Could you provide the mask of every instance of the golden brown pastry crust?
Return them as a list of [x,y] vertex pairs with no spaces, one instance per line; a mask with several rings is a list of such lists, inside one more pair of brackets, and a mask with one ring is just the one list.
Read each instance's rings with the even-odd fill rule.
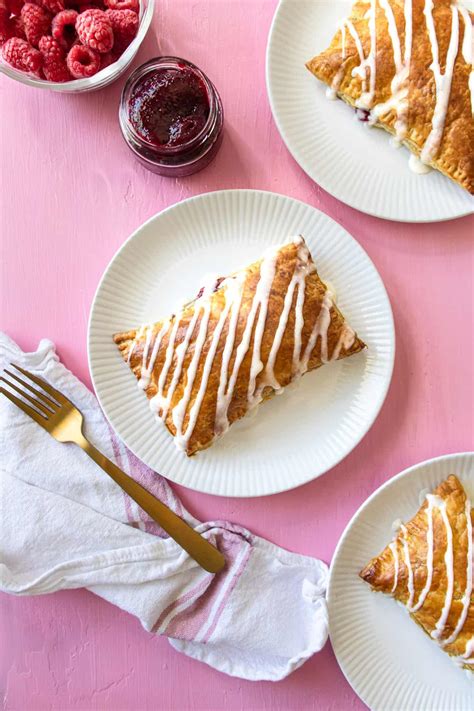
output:
[[[459,15],[459,41],[443,137],[437,153],[429,164],[455,181],[474,195],[474,131],[469,84],[471,67],[464,59],[462,49],[463,38],[466,31],[464,19]],[[413,0],[413,28],[412,51],[408,84],[407,132],[403,142],[415,155],[419,157],[431,130],[436,98],[435,77],[430,67],[432,63],[432,50],[424,12],[425,0]],[[342,34],[339,29],[328,48],[308,62],[306,66],[319,79],[331,87],[338,72],[343,73],[336,94],[353,107],[362,95],[362,80],[360,76],[352,76],[352,71],[361,64],[355,41],[350,32],[346,32],[346,58],[342,57]],[[383,8],[378,1],[376,7],[376,84],[373,105],[385,103],[392,97],[391,84],[396,72],[392,42],[388,28],[388,20]],[[441,71],[445,70],[452,23],[451,0],[434,0],[433,16],[439,48]],[[371,40],[367,16],[368,3],[360,0],[354,4],[349,18],[360,38],[366,58],[370,50]],[[402,54],[405,46],[405,27],[404,0],[389,0],[396,22]],[[396,111],[392,108],[379,117],[375,124],[395,135]]]
[[[256,388],[262,383],[271,348],[283,309],[285,296],[299,262],[299,245],[295,242],[291,242],[278,249],[275,274],[270,292],[260,354],[263,367],[256,380]],[[230,319],[227,318],[220,336],[196,423],[185,448],[188,455],[209,447],[217,436],[221,434],[216,426],[216,409],[224,348],[227,340]],[[330,322],[327,329],[327,353],[329,361],[332,357],[344,358],[362,350],[366,346],[347,325],[338,308],[332,303],[330,310]],[[304,305],[302,311],[304,320],[301,333],[302,353],[306,347],[321,310],[327,289],[315,270],[311,256],[301,238],[310,265],[314,271],[306,276]],[[246,325],[260,279],[261,259],[247,268],[230,276],[245,279],[232,352],[228,369],[229,375],[236,359],[236,352]],[[274,366],[274,374],[280,386],[285,388],[296,376],[293,365],[296,304],[296,289]],[[190,409],[195,402],[203,374],[205,358],[209,350],[212,337],[226,304],[225,282],[215,290],[210,299],[210,317],[203,349],[198,362],[197,374],[192,386],[191,395],[184,419],[185,430],[189,421]],[[244,416],[249,409],[248,392],[255,331],[254,325],[249,349],[241,363],[227,414],[229,424]],[[139,381],[142,374],[144,350],[146,346],[146,330],[117,333],[113,338],[123,357]],[[184,360],[182,372],[178,380],[165,421],[167,429],[176,436],[176,427],[173,421],[173,409],[182,398],[186,386],[188,369],[193,356],[202,315],[200,311]],[[160,375],[164,367],[171,331],[177,317],[170,318],[171,327],[162,340],[153,366],[149,383],[145,390],[147,398],[151,399],[157,394]],[[189,325],[195,313],[196,300],[187,305],[181,314],[174,346],[183,342]],[[323,365],[321,350],[322,339],[318,338],[309,358],[307,369],[312,370]],[[165,322],[160,321],[150,327],[152,331],[148,354],[152,351],[156,337]],[[176,351],[164,385],[163,395],[166,396],[176,365]],[[264,386],[261,399],[266,399],[275,393],[274,387]],[[340,353],[334,352],[339,343]]]
[[[469,530],[466,515],[466,494],[458,478],[451,474],[433,493],[445,501],[447,514],[452,531],[454,588],[452,602],[440,642],[448,640],[455,630],[463,610],[463,600],[468,579]],[[433,509],[433,575],[430,588],[424,602],[419,609],[409,614],[427,634],[431,636],[441,615],[446,598],[448,583],[445,556],[447,545],[446,527],[439,509]],[[396,549],[398,561],[398,572],[394,552],[389,545],[360,572],[360,577],[376,591],[391,595],[406,606],[409,599],[409,572],[404,553],[404,533],[402,529],[392,543]],[[427,505],[426,501],[411,520],[406,525],[410,565],[413,571],[413,585],[415,593],[413,602],[415,606],[427,581],[428,530]],[[467,647],[467,643],[474,638],[474,594],[471,594],[466,619],[456,638],[449,644],[441,647],[450,655],[458,658],[461,666],[474,672],[473,664],[463,664],[462,659]],[[471,519],[474,524],[474,512],[471,511]],[[474,649],[472,655],[466,659],[474,660]],[[395,580],[397,584],[393,592]]]

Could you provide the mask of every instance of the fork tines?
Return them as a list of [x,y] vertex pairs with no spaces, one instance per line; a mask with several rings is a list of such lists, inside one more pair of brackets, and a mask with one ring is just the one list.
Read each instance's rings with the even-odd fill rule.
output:
[[[60,408],[61,398],[67,400],[46,382],[34,375],[12,363],[10,365],[29,379],[57,400],[56,402],[41,391],[34,388],[27,382],[8,370],[4,371],[3,375],[0,376],[0,380],[8,386],[9,390],[0,386],[0,392],[38,423],[43,424]],[[10,389],[18,393],[24,400],[15,396],[9,389]],[[32,397],[28,392],[33,394],[36,397]],[[34,407],[27,404],[27,402],[31,403]],[[17,383],[23,387],[18,387]]]

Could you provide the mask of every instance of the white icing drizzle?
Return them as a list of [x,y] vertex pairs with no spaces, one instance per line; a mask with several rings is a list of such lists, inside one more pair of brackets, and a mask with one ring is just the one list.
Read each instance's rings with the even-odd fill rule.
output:
[[[320,358],[323,363],[328,362],[328,334],[334,297],[328,288],[322,299],[321,308],[303,353],[302,348],[306,278],[316,270],[302,236],[290,240],[297,248],[295,267],[286,291],[282,309],[265,366],[262,360],[262,347],[270,297],[281,247],[272,248],[265,253],[260,263],[259,278],[238,345],[236,342],[240,311],[246,282],[246,272],[241,272],[222,281],[219,286],[224,296],[225,302],[209,341],[208,333],[211,316],[212,298],[217,282],[214,276],[209,278],[193,305],[194,310],[187,325],[182,321],[185,305],[176,316],[164,322],[153,341],[153,326],[143,326],[137,334],[135,341],[144,340],[139,388],[145,389],[149,386],[158,356],[167,338],[162,367],[157,383],[157,394],[150,399],[150,407],[157,417],[166,420],[170,412],[175,431],[175,444],[185,450],[194,430],[208,386],[208,382],[223,334],[224,340],[217,393],[214,429],[216,438],[229,428],[228,410],[233,399],[240,367],[252,344],[249,381],[247,388],[247,410],[254,408],[262,399],[265,388],[270,387],[278,394],[284,389],[275,375],[276,361],[294,304],[294,342],[292,362],[292,380],[296,379],[308,370],[309,360],[320,337]],[[339,358],[342,348],[349,349],[355,340],[355,332],[345,323],[330,359],[335,360]],[[179,400],[172,405],[177,388],[183,382]],[[192,354],[185,367],[186,356],[192,347]],[[180,344],[175,343],[180,331]]]
[[[446,502],[441,496],[426,494],[427,505],[426,510],[427,524],[427,556],[426,560],[427,578],[423,589],[416,604],[414,604],[415,591],[414,586],[413,569],[411,565],[407,539],[407,529],[402,523],[400,527],[402,532],[401,541],[404,552],[404,560],[408,573],[408,586],[409,598],[406,604],[408,611],[414,613],[422,607],[432,586],[434,567],[434,533],[433,516],[435,508],[439,511],[445,527],[446,535],[446,548],[444,559],[446,570],[447,587],[445,599],[440,616],[431,635],[443,647],[454,643],[462,630],[468,615],[473,589],[473,532],[471,518],[471,507],[470,500],[466,499],[465,512],[468,542],[467,559],[466,588],[462,600],[462,609],[455,628],[450,636],[443,640],[441,638],[445,629],[453,601],[454,587],[454,561],[452,529],[447,512]],[[460,664],[474,664],[474,659],[470,659],[474,654],[474,636],[467,643],[464,654],[453,659]],[[392,590],[392,594],[396,591],[398,580],[398,556],[395,541],[389,545],[395,560],[395,581]]]
[[399,569],[399,559],[396,541],[394,541],[389,544],[389,547],[392,553],[394,560],[395,571],[394,576],[394,582],[391,591],[392,594],[394,594],[396,590],[398,585]]
[[401,526],[403,551],[404,553],[404,561],[407,568],[408,576],[408,587],[409,597],[406,606],[409,611],[413,611],[413,603],[415,594],[414,581],[413,569],[411,563],[409,550],[407,536],[407,531],[406,527],[402,522]]
[[428,164],[422,162],[420,158],[418,158],[415,154],[411,154],[408,162],[410,170],[418,175],[422,175],[430,173],[432,169]]
[[473,64],[473,45],[474,39],[471,18],[467,9],[461,5],[458,5],[458,10],[463,18],[464,22],[464,31],[462,47],[462,55],[465,62],[469,65],[471,65],[471,69],[469,77],[469,86],[471,101],[471,113],[474,114],[474,70],[472,66]]
[[[399,91],[403,84],[408,82],[410,72],[412,48],[413,36],[413,15],[412,0],[405,0],[404,8],[405,30],[405,42],[403,66],[397,80],[392,86]],[[395,125],[397,137],[402,140],[406,137],[407,131],[407,121],[409,97],[407,85],[405,97],[400,96],[401,102],[397,109],[397,120]]]
[[217,397],[215,423],[214,429],[217,437],[227,430],[229,426],[227,415],[228,408],[233,394],[233,388],[230,394],[227,393],[228,375],[229,367],[234,346],[242,296],[241,292],[240,298],[235,300],[231,308],[231,311],[227,336],[223,352],[221,366],[219,385]]
[[408,99],[408,80],[410,69],[413,33],[412,21],[412,0],[405,0],[404,7],[405,31],[405,40],[404,55],[402,60],[401,43],[393,11],[388,0],[379,0],[380,4],[386,15],[393,50],[395,69],[395,74],[391,83],[391,96],[387,101],[374,106],[371,112],[371,122],[374,123],[383,115],[394,109],[396,113],[395,130],[398,144],[406,137],[407,129]]
[[[346,20],[345,24],[350,33],[353,38],[359,55],[360,65],[352,70],[352,76],[359,74],[360,66],[365,65],[365,56],[362,44],[359,36],[353,24],[350,20]],[[366,89],[366,72],[365,70],[360,73],[362,80],[362,87],[364,93]]]
[[222,286],[225,290],[225,306],[221,313],[217,324],[214,330],[209,350],[206,357],[199,389],[195,400],[190,410],[186,431],[183,435],[182,428],[182,424],[194,381],[195,371],[191,374],[192,381],[188,372],[187,388],[189,391],[180,403],[184,402],[182,410],[179,414],[179,422],[175,418],[176,408],[173,412],[173,420],[177,429],[176,436],[178,445],[185,449],[190,438],[195,428],[197,419],[207,387],[209,377],[215,357],[219,341],[230,311],[236,303],[240,305],[245,278],[245,274],[241,273],[234,278],[230,278],[225,280]]
[[297,285],[296,276],[298,271],[295,271],[285,296],[284,304],[282,313],[280,317],[274,340],[268,358],[264,376],[263,382],[260,386],[260,393],[265,386],[271,386],[276,392],[282,389],[275,375],[274,369],[276,359],[287,324],[289,313],[292,305],[294,293]]
[[[216,277],[209,277],[206,282],[202,295],[196,299],[194,307],[194,314],[187,328],[185,336],[182,342],[175,349],[175,342],[176,336],[180,323],[180,317],[177,316],[171,333],[166,352],[165,361],[158,383],[158,392],[150,401],[150,407],[157,415],[161,409],[160,417],[165,421],[177,385],[181,374],[183,365],[189,344],[199,317],[203,303],[208,302],[208,297],[214,288],[216,281]],[[172,378],[167,391],[166,396],[162,395],[170,367],[172,363],[174,355],[176,355],[176,362]]]
[[432,129],[423,147],[420,157],[422,162],[429,163],[436,157],[443,136],[449,101],[455,62],[459,44],[459,15],[456,7],[451,6],[452,18],[451,36],[447,55],[445,73],[441,71],[439,60],[439,49],[432,11],[433,5],[433,0],[425,0],[424,12],[431,46],[433,61],[430,68],[434,75],[436,91],[436,101],[432,121]]
[[[443,646],[451,644],[455,642],[461,631],[467,618],[473,589],[473,552],[471,510],[470,500],[466,498],[465,513],[467,528],[468,547],[467,556],[466,586],[462,601],[462,610],[455,628],[450,636],[442,642]],[[474,646],[474,638],[472,642]],[[473,659],[470,663],[474,663]]]
[[233,396],[236,381],[241,364],[250,346],[252,332],[257,310],[262,319],[255,329],[251,369],[248,388],[248,408],[254,408],[261,400],[265,387],[272,387],[277,393],[281,393],[283,389],[274,374],[274,366],[287,324],[295,290],[298,289],[295,307],[295,328],[293,362],[293,376],[298,377],[307,371],[309,358],[320,334],[322,339],[321,354],[322,361],[327,363],[327,332],[330,321],[329,309],[328,312],[329,321],[322,323],[321,314],[325,314],[326,292],[320,314],[317,320],[311,337],[302,359],[300,358],[301,348],[301,335],[304,322],[303,310],[305,294],[305,281],[307,276],[316,269],[309,259],[309,252],[301,236],[292,240],[298,247],[298,252],[295,270],[287,290],[282,311],[261,382],[256,388],[256,380],[263,367],[260,351],[265,321],[262,314],[266,317],[268,301],[274,276],[278,249],[266,253],[260,269],[261,275],[249,314],[241,341],[238,347],[231,375],[227,382],[227,373],[233,346],[233,340],[225,345],[216,410],[215,430],[217,436],[225,432],[229,425],[227,413]]
[[467,642],[464,654],[457,658],[461,660],[463,664],[474,664],[474,635]]
[[446,503],[441,497],[433,496],[436,501],[436,505],[442,516],[446,531],[447,543],[444,559],[445,559],[447,582],[447,588],[445,602],[440,616],[431,635],[435,639],[439,640],[443,634],[451,607],[454,588],[454,572],[453,549],[453,541],[452,530],[447,513]]
[[[352,76],[359,76],[362,80],[362,94],[355,104],[357,108],[371,111],[368,124],[373,125],[384,115],[392,110],[396,111],[394,146],[398,146],[407,136],[407,122],[409,99],[408,80],[410,73],[413,39],[413,0],[404,0],[405,39],[403,57],[400,37],[390,0],[379,0],[380,6],[384,11],[388,25],[388,30],[393,50],[395,73],[391,83],[391,93],[388,101],[373,106],[376,84],[376,56],[377,52],[376,27],[376,10],[377,0],[370,0],[370,7],[366,14],[369,23],[370,41],[370,51],[366,58],[358,33],[351,21],[345,20],[341,28],[343,35],[343,54],[341,58],[346,59],[345,34],[346,27],[354,39],[359,56],[360,64],[352,70]],[[462,55],[465,62],[470,65],[469,86],[472,114],[474,111],[473,31],[470,15],[466,8],[457,4],[451,6],[452,19],[450,40],[447,54],[445,72],[441,71],[439,59],[439,47],[433,15],[433,0],[425,0],[424,13],[432,54],[432,63],[430,67],[435,81],[436,96],[431,129],[422,149],[420,157],[411,156],[409,166],[418,175],[429,171],[421,166],[427,166],[436,158],[443,138],[451,91],[455,63],[459,47],[459,14],[464,19],[464,28]],[[327,91],[328,98],[335,99],[344,75],[344,66],[342,65],[334,78],[331,86]],[[370,82],[367,90],[368,77]]]
[[[169,328],[170,322],[168,319],[163,324],[155,339],[151,355],[147,366],[146,364],[149,347],[149,338],[148,333],[144,350],[140,380],[138,381],[138,385],[141,389],[145,390],[149,385],[156,360],[162,340]],[[149,328],[149,333],[152,334],[152,327]]]
[[367,78],[367,73],[369,73],[369,91],[363,91],[360,97],[356,102],[356,106],[368,110],[373,106],[376,84],[376,53],[377,49],[376,38],[376,0],[371,0],[370,4],[370,8],[368,12],[368,20],[370,36],[370,50],[368,55],[360,65],[353,70],[353,76],[360,76],[362,79]]
[[[457,666],[461,667],[465,665],[474,665],[474,659],[467,659],[462,655],[460,656],[451,657],[451,658],[456,665]],[[467,670],[468,674],[468,678],[471,678],[471,674],[470,670]]]
[[293,360],[296,352],[298,360],[301,349],[301,333],[304,322],[303,309],[306,276],[316,270],[314,264],[310,262],[310,256],[309,251],[301,239],[298,251],[296,267],[286,293],[283,308],[267,362],[263,379],[258,392],[258,401],[261,401],[261,394],[265,387],[271,386],[277,393],[281,393],[283,389],[276,378],[274,371],[275,363],[287,325],[295,291],[297,289],[297,297],[295,307],[295,323]]
[[[172,411],[172,419],[176,429],[175,438],[175,442],[178,447],[185,447],[187,441],[192,433],[194,426],[183,437],[183,425],[187,407],[191,396],[203,347],[206,340],[211,309],[211,296],[217,280],[213,279],[213,284],[206,285],[201,299],[202,315],[196,339],[194,343],[194,350],[192,358],[187,370],[184,391],[182,396]],[[186,353],[189,344],[189,340],[182,352]],[[188,332],[192,333],[190,325]],[[186,334],[185,343],[188,334]],[[197,309],[198,313],[201,309]]]
[[427,488],[420,490],[418,498],[419,504],[421,506],[425,503],[427,494],[431,493],[429,492],[431,491]]
[[[397,73],[401,72],[403,68],[400,38],[399,36],[394,14],[390,4],[389,0],[379,0],[380,5],[384,11],[387,19],[389,34],[391,39],[393,51],[395,67]],[[405,18],[407,11],[407,5],[409,5],[411,11],[411,2],[408,0],[405,4]]]
[[292,374],[295,375],[298,370],[301,358],[302,338],[302,332],[304,324],[304,319],[303,312],[305,297],[305,285],[303,281],[303,284],[298,284],[297,297],[295,307],[295,321],[294,346],[292,364]]
[[427,494],[426,497],[427,503],[426,512],[428,528],[427,529],[427,557],[426,562],[427,572],[427,576],[424,588],[421,592],[417,603],[411,608],[410,612],[415,612],[422,607],[431,588],[433,576],[434,541],[433,530],[433,510],[436,504],[434,496]]
[[[255,330],[248,388],[248,401],[250,408],[257,404],[258,399],[255,395],[256,391],[256,380],[258,375],[263,369],[263,363],[261,359],[261,348],[268,307],[269,298],[275,274],[278,253],[278,249],[272,249],[269,254],[269,258],[263,260],[260,271],[260,280],[257,287],[251,310],[258,309],[258,316]],[[249,332],[249,340],[251,335],[251,329]]]
[[174,354],[174,345],[176,336],[180,323],[180,319],[177,315],[169,339],[166,351],[164,364],[158,380],[157,389],[158,387],[157,394],[152,398],[151,398],[149,403],[151,410],[157,414],[161,409],[161,416],[163,420],[166,418],[167,410],[168,410],[167,401],[163,395],[163,391]]
[[135,337],[132,342],[127,358],[127,364],[130,364],[131,358],[133,354],[135,348],[136,342],[136,337]]
[[[193,370],[197,364],[199,356],[196,361],[196,354],[200,354],[201,349],[207,334],[207,328],[210,311],[210,297],[214,289],[216,282],[216,277],[212,276],[206,280],[201,296],[195,301],[193,316],[189,324],[183,341],[176,347],[175,352],[177,357],[177,361],[171,382],[166,395],[167,405],[165,412],[161,417],[165,418],[180,378],[188,348],[201,312],[203,311],[197,338],[194,344],[194,351],[192,360],[186,373],[186,389],[183,398],[185,397],[190,379],[194,380]],[[173,419],[174,419],[176,407],[173,411]]]
[[[144,373],[146,370],[146,365],[148,354],[150,344],[153,333],[153,326],[148,324],[145,328],[145,342],[143,350],[142,360],[141,373]],[[143,389],[147,388],[148,382],[145,386],[142,382],[142,378],[138,383],[139,387]]]
[[297,367],[296,374],[299,376],[303,375],[308,369],[309,359],[316,345],[318,338],[321,337],[320,354],[321,361],[325,364],[328,360],[327,345],[327,337],[329,325],[331,320],[330,311],[333,305],[332,296],[330,292],[326,291],[324,295],[320,310],[302,358]]
[[[265,253],[260,266],[260,277],[241,340],[237,349],[231,376],[227,382],[228,368],[221,370],[221,380],[216,407],[215,430],[218,436],[222,434],[229,428],[227,412],[232,399],[240,367],[250,347],[252,332],[257,313],[262,306],[266,314],[267,304],[275,272],[278,248],[273,248]],[[254,339],[254,352],[252,356],[252,360],[248,391],[249,399],[253,397],[256,376],[263,366],[260,359],[261,336],[257,339],[258,322]],[[225,357],[228,364],[233,350],[229,349],[228,354],[224,350],[223,363]],[[258,352],[255,356],[255,347],[258,343]],[[235,329],[237,325],[238,313],[235,322]],[[263,335],[264,320],[261,329]]]
[[[227,382],[227,369],[221,373],[221,382],[219,388],[217,400],[215,430],[218,436],[228,430],[229,424],[227,413],[232,399],[240,368],[250,346],[253,328],[257,313],[265,298],[268,302],[273,281],[278,253],[278,249],[267,250],[260,266],[260,277],[241,340],[237,348],[234,364],[229,380]],[[248,389],[249,399],[253,397],[255,386],[255,381],[257,374],[263,368],[260,357],[261,336],[260,338],[258,354],[255,358],[255,351],[252,357],[252,362]],[[229,361],[232,354],[232,350],[228,350],[227,358]],[[254,341],[254,351],[257,340],[257,331],[256,330]],[[264,308],[266,314],[267,303]],[[263,321],[262,334],[265,323]],[[235,327],[238,325],[236,320]]]
[[356,338],[356,334],[354,330],[346,323],[345,323],[341,331],[341,333],[337,343],[331,356],[331,361],[337,360],[343,347],[346,351],[352,346]]
[[345,72],[344,61],[346,58],[346,23],[347,22],[343,21],[340,28],[342,41],[341,66],[336,74],[333,79],[331,86],[327,88],[326,92],[326,96],[331,100],[335,100],[337,97],[337,92],[339,88],[343,78]]

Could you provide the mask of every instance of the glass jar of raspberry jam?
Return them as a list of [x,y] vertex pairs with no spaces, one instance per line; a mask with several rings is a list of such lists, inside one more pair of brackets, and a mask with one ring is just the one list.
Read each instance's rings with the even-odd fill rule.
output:
[[215,156],[222,142],[223,128],[223,111],[221,99],[213,84],[201,70],[190,62],[176,57],[160,57],[148,61],[132,73],[123,89],[119,112],[120,126],[126,143],[141,163],[150,170],[163,176],[180,177],[192,174],[206,167]]

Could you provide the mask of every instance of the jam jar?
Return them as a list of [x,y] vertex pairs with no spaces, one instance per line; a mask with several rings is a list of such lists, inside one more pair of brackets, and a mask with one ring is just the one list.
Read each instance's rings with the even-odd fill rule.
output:
[[213,84],[199,68],[190,62],[180,58],[167,56],[153,59],[140,66],[129,78],[123,90],[119,110],[119,119],[122,133],[127,144],[142,164],[151,171],[165,176],[180,177],[192,174],[206,167],[215,156],[222,142],[223,128],[223,111],[221,99]]

